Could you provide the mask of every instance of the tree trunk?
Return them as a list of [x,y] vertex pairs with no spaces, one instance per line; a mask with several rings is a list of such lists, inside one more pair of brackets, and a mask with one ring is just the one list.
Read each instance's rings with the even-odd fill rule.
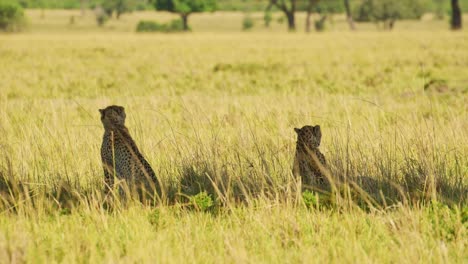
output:
[[318,1],[319,0],[309,0],[308,3],[306,15],[306,21],[305,30],[308,34],[311,30],[311,20],[312,10],[314,6]]
[[454,30],[458,30],[462,28],[462,17],[460,5],[458,0],[451,0],[452,12],[451,24],[451,28]]
[[183,30],[185,31],[189,31],[188,20],[188,15],[190,14],[181,14],[181,18],[183,23]]
[[81,12],[81,16],[85,16],[86,11],[85,4],[86,0],[80,0],[80,6]]
[[305,31],[308,33],[312,32],[311,31],[311,18],[312,12],[308,10],[307,12],[306,21],[306,26]]
[[315,30],[319,32],[324,31],[325,29],[325,24],[328,17],[328,15],[324,14],[326,15],[322,15],[320,19],[316,21],[315,22]]
[[395,22],[395,20],[390,20],[389,23],[389,28],[388,26],[389,30],[393,30]]
[[348,23],[351,30],[355,30],[355,25],[352,16],[349,0],[344,0],[344,2],[346,13]]
[[291,4],[291,6],[289,10],[285,2],[286,0],[279,2],[277,1],[279,0],[270,0],[268,5],[266,9],[266,11],[270,11],[271,7],[275,6],[282,11],[285,15],[288,21],[288,30],[291,31],[295,31],[296,27],[295,22],[296,0],[289,0]]
[[288,23],[288,30],[291,31],[295,31],[296,28],[295,23],[295,13],[290,11],[285,13],[287,14],[286,15]]

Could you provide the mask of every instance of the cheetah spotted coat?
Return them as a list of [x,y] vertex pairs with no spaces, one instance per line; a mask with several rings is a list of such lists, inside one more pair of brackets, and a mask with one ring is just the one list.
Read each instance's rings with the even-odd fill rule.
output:
[[325,156],[320,152],[319,148],[321,141],[321,133],[320,126],[304,126],[302,129],[294,128],[298,136],[296,147],[295,162],[294,160],[293,173],[295,175],[300,175],[302,182],[302,186],[309,186],[319,184],[323,184],[325,181],[323,173],[323,169],[326,165]]
[[138,188],[142,187],[147,191],[155,190],[160,191],[158,181],[153,170],[141,153],[129,133],[123,122],[113,122],[119,119],[112,119],[113,115],[123,115],[123,120],[125,120],[125,114],[122,108],[115,106],[111,106],[101,111],[102,117],[103,121],[105,128],[101,149],[101,157],[104,170],[105,182],[109,188],[113,188],[115,178],[125,181],[129,188]]

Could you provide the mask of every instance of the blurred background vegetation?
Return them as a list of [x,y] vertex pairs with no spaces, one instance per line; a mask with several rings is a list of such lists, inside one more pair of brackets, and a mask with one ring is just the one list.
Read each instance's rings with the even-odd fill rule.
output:
[[313,30],[323,31],[333,25],[336,17],[344,14],[346,22],[351,30],[356,30],[356,23],[362,23],[369,22],[377,25],[378,29],[387,30],[393,29],[398,20],[422,20],[426,14],[430,14],[430,19],[443,21],[447,20],[452,29],[462,29],[462,11],[468,7],[468,0],[180,0],[176,1],[172,0],[0,0],[0,30],[9,31],[19,31],[25,27],[28,15],[23,10],[39,10],[41,18],[45,17],[46,10],[56,9],[61,10],[80,10],[80,14],[70,14],[68,20],[69,24],[73,25],[89,11],[95,16],[96,25],[103,26],[111,20],[119,20],[123,14],[135,12],[143,13],[152,11],[167,12],[175,14],[172,21],[158,21],[153,12],[153,17],[149,14],[137,21],[132,21],[132,28],[142,32],[157,31],[165,32],[180,31],[188,31],[192,29],[189,17],[195,13],[212,13],[216,11],[216,16],[223,16],[224,20],[228,21],[233,12],[244,14],[242,19],[236,23],[238,29],[249,30],[259,25],[269,28],[272,23],[284,24],[283,28],[294,31],[303,26],[306,33]]

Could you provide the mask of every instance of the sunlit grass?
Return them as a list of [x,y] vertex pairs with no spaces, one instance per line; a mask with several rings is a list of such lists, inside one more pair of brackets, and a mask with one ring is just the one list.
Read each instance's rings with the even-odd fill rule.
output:
[[[375,32],[342,33],[332,32],[316,35],[292,34],[216,34],[207,33],[148,35],[118,33],[81,35],[27,34],[0,36],[0,146],[0,174],[10,182],[0,182],[0,258],[15,262],[134,262],[165,263],[196,262],[200,263],[369,262],[401,263],[432,262],[462,263],[466,259],[468,123],[467,109],[468,69],[467,35],[462,33],[414,31],[389,33]],[[107,205],[102,194],[103,178],[99,150],[103,132],[98,109],[111,104],[125,105],[130,132],[162,182],[168,199],[155,206],[144,206],[137,203]],[[303,200],[291,172],[295,146],[294,127],[320,123],[323,133],[322,151],[330,164],[330,174],[342,183],[334,197],[318,196],[318,203],[308,207]],[[189,197],[203,190],[213,198],[213,205],[207,210],[189,204]]]

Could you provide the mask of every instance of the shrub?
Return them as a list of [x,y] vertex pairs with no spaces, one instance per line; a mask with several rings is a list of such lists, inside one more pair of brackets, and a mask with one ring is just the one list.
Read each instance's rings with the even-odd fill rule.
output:
[[319,200],[318,196],[314,193],[308,190],[302,193],[302,195],[303,201],[307,208],[314,208],[318,206],[319,204]]
[[327,16],[323,16],[318,20],[314,21],[314,26],[316,31],[320,32],[325,31],[326,28],[326,24]]
[[211,208],[213,207],[214,203],[210,195],[206,192],[201,192],[194,196],[190,197],[191,203],[197,210],[202,211],[207,211]]
[[160,23],[153,21],[140,21],[137,25],[136,32],[167,32],[165,33],[172,32],[179,32],[184,31],[183,24],[183,22],[179,19],[175,19],[168,23]]
[[445,18],[446,14],[446,10],[444,4],[444,0],[436,0],[434,4],[435,4],[435,8],[434,12],[435,14],[435,18],[439,20],[443,20]]
[[156,208],[153,211],[148,214],[148,220],[151,225],[157,227],[159,225],[161,216],[160,210]]
[[166,31],[166,26],[165,24],[161,24],[157,22],[153,21],[140,21],[137,25],[136,31],[139,32],[161,32]]
[[264,21],[265,27],[269,27],[272,20],[273,19],[272,14],[270,11],[266,11],[264,15]]
[[354,17],[359,22],[383,22],[386,29],[391,29],[396,21],[400,19],[420,19],[425,11],[424,0],[361,0],[360,4],[357,7]]
[[248,14],[244,17],[243,21],[243,25],[242,23],[243,30],[248,30],[254,27],[254,21],[250,15]]
[[280,15],[277,19],[278,20],[276,20],[278,24],[283,24],[284,23],[286,18],[285,17],[284,15]]
[[23,10],[21,6],[15,3],[3,0],[0,0],[0,30],[10,32],[21,31],[24,26],[24,14]]
[[95,9],[96,20],[98,25],[101,26],[102,26],[106,23],[109,18],[108,14],[105,11],[101,6],[97,6]]

